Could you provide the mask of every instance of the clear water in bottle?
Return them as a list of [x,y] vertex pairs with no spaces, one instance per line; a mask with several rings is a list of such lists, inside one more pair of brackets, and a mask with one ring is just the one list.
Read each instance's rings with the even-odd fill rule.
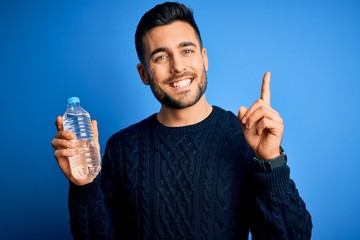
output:
[[73,132],[76,136],[73,142],[76,143],[75,154],[74,156],[69,158],[70,164],[71,169],[73,177],[79,179],[84,179],[93,177],[97,175],[100,170],[101,166],[100,161],[100,156],[93,138],[93,132],[92,132],[90,116],[88,112],[80,106],[80,102],[79,98],[75,97],[67,98],[67,109],[63,117],[63,125],[65,130],[69,130]]

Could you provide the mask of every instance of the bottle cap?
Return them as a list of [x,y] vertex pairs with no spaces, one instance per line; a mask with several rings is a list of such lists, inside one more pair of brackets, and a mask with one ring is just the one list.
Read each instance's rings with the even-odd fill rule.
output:
[[80,99],[77,97],[70,97],[69,99],[68,97],[66,104],[67,102],[67,105],[75,103],[80,103]]

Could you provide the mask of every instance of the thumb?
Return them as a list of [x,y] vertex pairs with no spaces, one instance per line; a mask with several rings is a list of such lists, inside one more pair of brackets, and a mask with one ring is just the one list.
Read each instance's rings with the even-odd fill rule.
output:
[[97,122],[96,120],[92,120],[91,123],[93,134],[95,142],[96,141],[98,141],[98,137],[99,135],[98,131]]
[[242,121],[247,111],[247,109],[243,106],[239,108],[238,115],[238,120],[240,121],[241,125],[243,125]]
[[98,148],[99,153],[100,155],[100,149],[99,136],[99,132],[97,126],[97,121],[95,120],[91,120],[91,127],[93,131],[94,136],[94,140]]
[[63,117],[61,116],[59,116],[56,118],[55,125],[58,132],[63,130]]
[[99,153],[100,151],[99,136],[97,122],[96,120],[91,120],[91,124],[93,133],[94,140],[98,147]]

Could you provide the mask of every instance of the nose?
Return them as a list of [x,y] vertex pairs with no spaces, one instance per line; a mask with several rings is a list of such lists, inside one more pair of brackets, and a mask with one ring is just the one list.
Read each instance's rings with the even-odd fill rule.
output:
[[186,70],[186,65],[183,58],[180,56],[173,56],[171,60],[171,70],[170,68],[171,74],[177,73],[180,73]]

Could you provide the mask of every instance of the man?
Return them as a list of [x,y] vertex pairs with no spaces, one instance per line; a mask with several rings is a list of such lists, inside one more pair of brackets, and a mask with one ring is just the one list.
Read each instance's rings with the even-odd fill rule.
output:
[[[237,117],[231,113],[208,103],[204,94],[207,84],[208,57],[191,11],[183,4],[167,2],[156,6],[144,15],[138,25],[135,36],[136,48],[140,63],[136,66],[143,84],[149,85],[154,95],[162,104],[158,113],[111,136],[106,146],[101,173],[94,179],[79,181],[71,176],[68,157],[72,156],[71,133],[63,130],[61,116],[56,119],[57,133],[52,142],[58,164],[70,182],[69,203],[71,230],[75,239],[247,239],[250,231],[254,239],[310,239],[312,226],[311,218],[293,182],[289,177],[289,168],[286,164],[286,156],[280,145],[284,128],[281,117],[270,105],[270,73],[264,75],[260,98],[248,109],[241,107]],[[93,129],[97,140],[97,123],[92,121]]]

